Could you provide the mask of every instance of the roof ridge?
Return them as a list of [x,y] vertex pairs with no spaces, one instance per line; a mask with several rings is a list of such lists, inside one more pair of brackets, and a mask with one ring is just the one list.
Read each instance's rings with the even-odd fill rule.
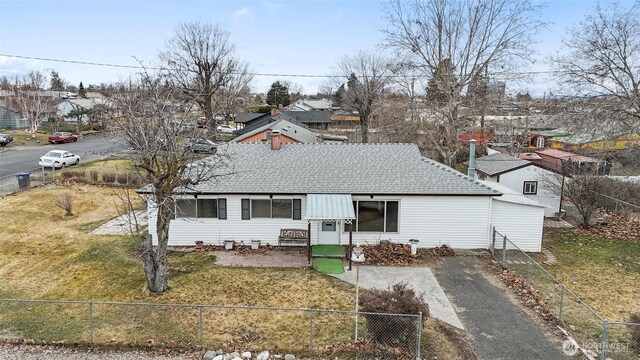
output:
[[494,189],[489,187],[475,179],[471,179],[466,175],[446,165],[429,158],[423,157],[423,161],[429,162],[432,165],[442,169],[467,181],[481,186],[485,188],[495,192],[501,194],[501,193]]

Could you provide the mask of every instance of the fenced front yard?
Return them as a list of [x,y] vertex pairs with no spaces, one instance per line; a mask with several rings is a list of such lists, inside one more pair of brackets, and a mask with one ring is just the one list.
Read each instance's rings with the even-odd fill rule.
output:
[[5,299],[0,299],[0,335],[6,339],[26,339],[50,343],[85,344],[89,346],[114,345],[139,346],[177,346],[197,345],[207,348],[260,352],[266,349],[274,352],[348,357],[357,356],[371,356],[383,359],[416,359],[421,352],[422,316],[418,314],[390,314],[299,308],[283,308],[189,304],[173,304]]

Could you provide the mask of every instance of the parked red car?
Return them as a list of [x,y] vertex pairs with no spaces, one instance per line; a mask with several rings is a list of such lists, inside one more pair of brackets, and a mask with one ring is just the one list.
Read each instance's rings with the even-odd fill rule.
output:
[[52,144],[56,143],[60,143],[75,142],[79,139],[74,135],[68,132],[57,132],[48,138],[48,142]]
[[208,119],[204,118],[198,118],[197,121],[197,127],[206,127],[208,122]]

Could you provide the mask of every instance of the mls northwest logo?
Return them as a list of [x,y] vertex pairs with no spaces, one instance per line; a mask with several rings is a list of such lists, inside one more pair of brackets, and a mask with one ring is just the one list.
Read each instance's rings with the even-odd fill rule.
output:
[[565,340],[562,345],[562,349],[563,353],[569,356],[573,356],[573,355],[577,354],[578,350],[577,346],[569,340]]

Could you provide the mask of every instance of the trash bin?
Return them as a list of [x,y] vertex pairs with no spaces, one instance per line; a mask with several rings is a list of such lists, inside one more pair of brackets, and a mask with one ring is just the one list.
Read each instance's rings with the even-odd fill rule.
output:
[[30,185],[30,173],[26,172],[22,172],[24,173],[20,173],[16,174],[18,182],[19,188],[20,189],[25,189],[29,187]]

